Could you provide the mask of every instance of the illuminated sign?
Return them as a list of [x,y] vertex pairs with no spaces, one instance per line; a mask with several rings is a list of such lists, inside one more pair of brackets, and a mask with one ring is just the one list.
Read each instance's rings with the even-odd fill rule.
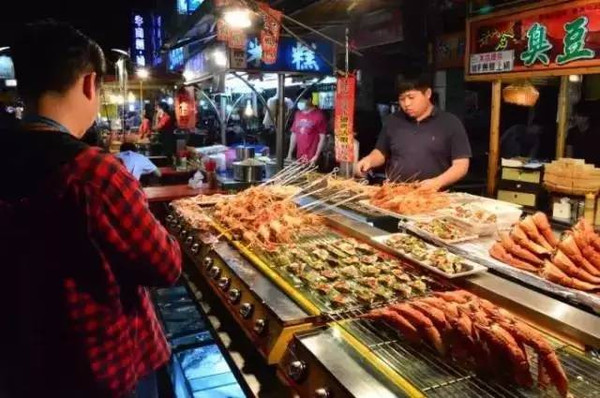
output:
[[178,14],[182,15],[191,14],[196,11],[199,7],[204,1],[205,0],[177,0],[177,10]]
[[150,13],[145,13],[137,12],[132,15],[131,26],[132,24],[132,40],[131,47],[133,63],[138,67],[156,66],[160,61],[160,50],[162,46],[162,20],[161,16]]
[[330,64],[334,64],[334,57],[333,46],[328,42],[321,40],[308,40],[301,42],[292,38],[282,38],[279,44],[277,62],[273,64],[265,64],[262,60],[262,47],[258,38],[249,38],[246,50],[246,58],[247,68],[265,71],[280,71],[322,74],[328,75],[333,74],[333,70]]
[[4,55],[0,57],[0,79],[13,79],[15,76],[13,63],[11,57]]

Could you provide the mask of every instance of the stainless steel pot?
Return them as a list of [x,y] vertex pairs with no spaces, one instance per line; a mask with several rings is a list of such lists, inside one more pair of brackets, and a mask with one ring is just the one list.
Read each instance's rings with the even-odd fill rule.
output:
[[233,165],[234,175],[234,179],[238,181],[247,182],[259,182],[264,179],[265,171],[265,164],[257,165],[245,165],[240,162],[234,162]]
[[275,162],[269,162],[265,163],[265,178],[268,179],[274,176],[277,172],[277,163]]
[[240,146],[236,147],[236,160],[239,162],[249,159],[251,159],[255,157],[255,148],[253,147],[243,146]]

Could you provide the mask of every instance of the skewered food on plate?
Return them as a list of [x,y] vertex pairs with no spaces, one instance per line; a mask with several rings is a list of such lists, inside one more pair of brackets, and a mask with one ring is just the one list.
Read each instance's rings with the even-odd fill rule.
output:
[[498,221],[498,217],[494,214],[478,207],[479,206],[470,203],[450,207],[446,213],[447,214],[453,217],[468,223],[483,224],[494,224]]
[[524,271],[535,274],[552,282],[566,287],[589,292],[600,291],[600,247],[596,247],[591,243],[600,239],[588,223],[582,220],[559,240],[554,234],[546,216],[542,213],[527,217],[514,227],[510,234],[500,234],[500,240],[491,247],[489,252],[490,256],[506,264]]
[[415,227],[443,241],[450,242],[454,242],[477,237],[471,235],[465,230],[461,228],[449,221],[444,219],[435,219],[430,222],[419,222],[415,223]]
[[471,365],[476,371],[500,377],[508,376],[513,382],[525,387],[533,387],[535,383],[531,375],[531,364],[527,354],[526,347],[530,348],[537,354],[538,386],[544,388],[551,384],[563,398],[569,395],[569,381],[557,355],[545,336],[510,313],[486,300],[477,297],[465,291],[441,292],[429,297],[417,299],[404,303],[391,305],[386,308],[374,310],[364,316],[365,318],[384,321],[411,342],[416,343],[423,341],[433,346],[440,355],[448,356]]
[[385,183],[375,193],[371,198],[370,203],[375,206],[384,209],[403,215],[414,215],[431,213],[446,207],[450,204],[450,200],[447,194],[438,192],[428,192],[420,190],[418,184],[401,184]]
[[462,258],[451,253],[448,250],[440,248],[435,250],[429,254],[427,258],[427,262],[431,265],[449,274],[460,273],[464,271],[465,267],[464,263]]

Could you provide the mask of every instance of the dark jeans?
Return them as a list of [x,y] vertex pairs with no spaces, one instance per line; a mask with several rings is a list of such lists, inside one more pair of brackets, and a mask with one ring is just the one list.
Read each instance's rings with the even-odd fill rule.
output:
[[134,392],[130,396],[130,398],[158,398],[158,391],[157,376],[156,371],[151,372],[151,373],[140,380],[139,381]]

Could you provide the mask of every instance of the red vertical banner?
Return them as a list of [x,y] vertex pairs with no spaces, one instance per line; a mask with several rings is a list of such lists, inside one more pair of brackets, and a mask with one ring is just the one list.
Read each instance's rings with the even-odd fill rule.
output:
[[337,78],[337,87],[335,99],[335,151],[336,161],[341,162],[354,162],[354,117],[355,105],[356,77],[353,73],[347,76]]
[[277,62],[278,47],[281,29],[282,12],[271,8],[267,3],[258,3],[260,9],[261,9],[264,21],[264,26],[261,32],[260,36],[262,51],[262,56],[261,58],[264,63],[269,65]]
[[194,87],[182,87],[177,92],[175,100],[175,110],[177,125],[178,129],[193,129],[196,125],[196,105]]

